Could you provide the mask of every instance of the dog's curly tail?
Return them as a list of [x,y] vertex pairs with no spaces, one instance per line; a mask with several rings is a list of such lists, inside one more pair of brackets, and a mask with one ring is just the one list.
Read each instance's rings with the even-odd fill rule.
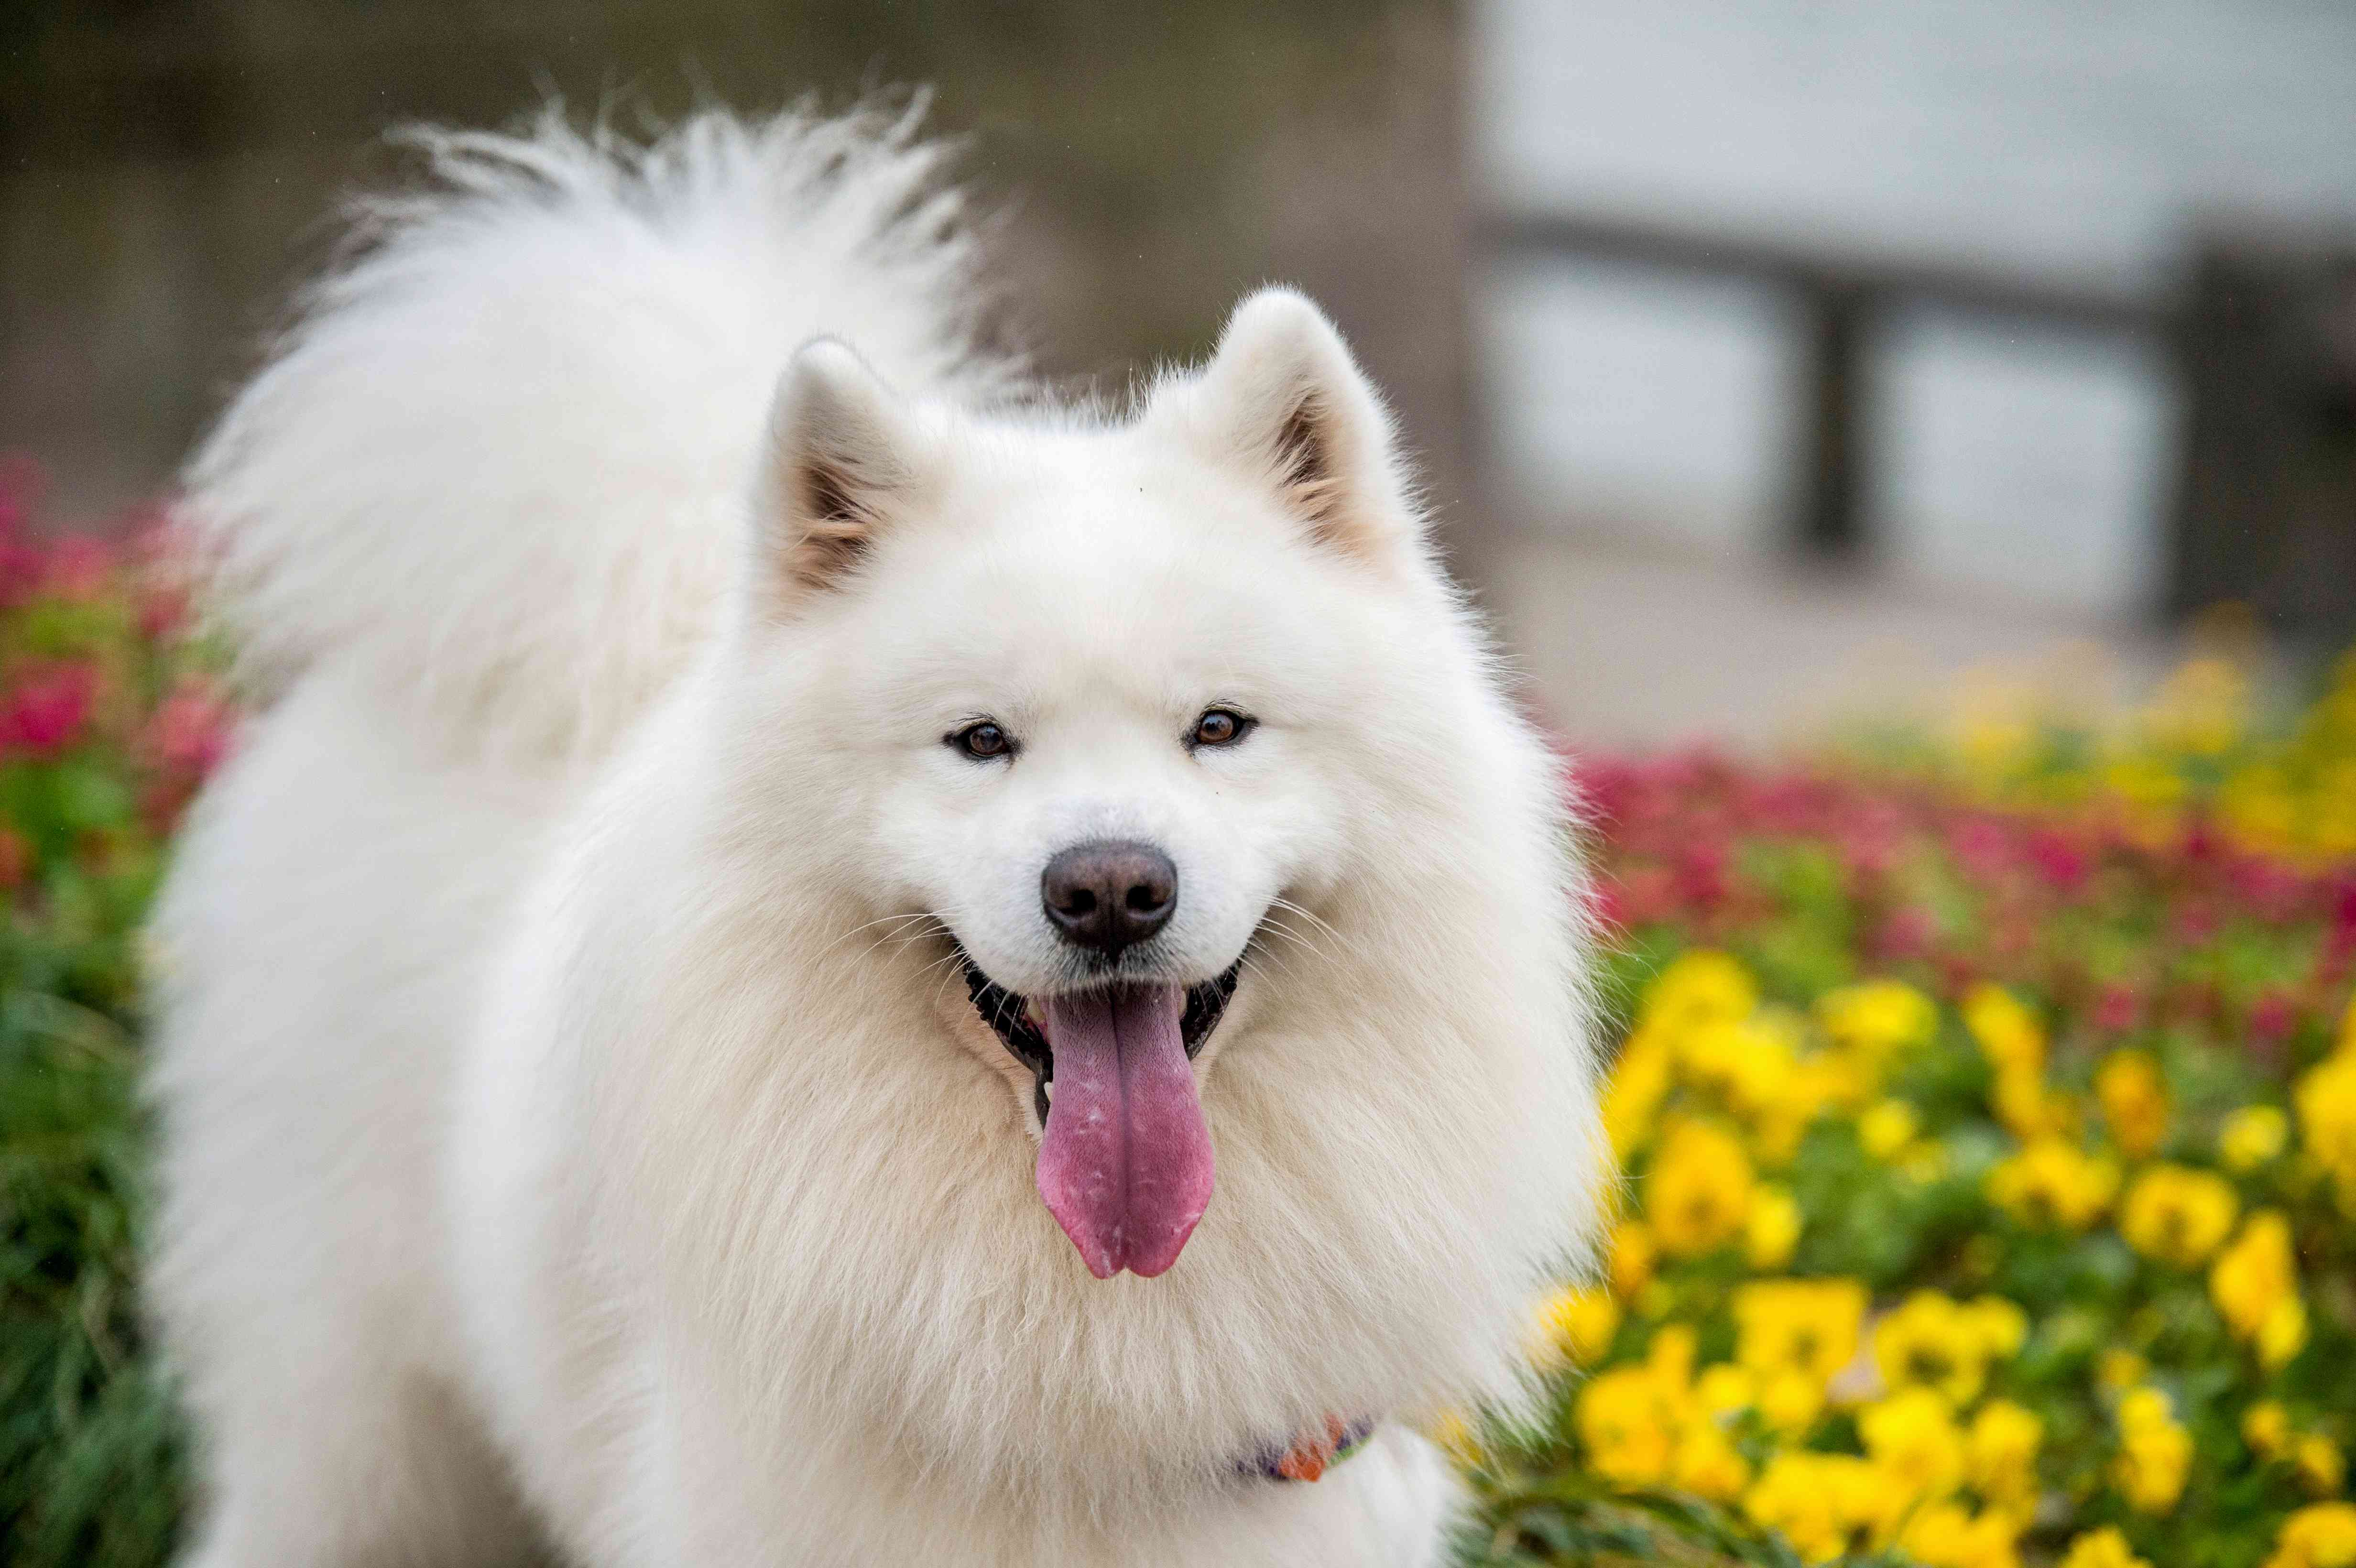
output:
[[418,705],[434,725],[543,753],[596,753],[707,636],[741,552],[755,457],[775,380],[796,345],[820,331],[849,338],[886,378],[983,399],[1015,387],[1020,365],[981,347],[975,239],[958,190],[943,182],[944,145],[917,136],[921,101],[828,117],[799,110],[755,123],[705,112],[646,145],[571,127],[555,109],[514,136],[412,130],[432,176],[424,189],[356,202],[344,260],[302,295],[294,320],[188,466],[186,511],[207,566],[210,603],[262,697],[325,663]]

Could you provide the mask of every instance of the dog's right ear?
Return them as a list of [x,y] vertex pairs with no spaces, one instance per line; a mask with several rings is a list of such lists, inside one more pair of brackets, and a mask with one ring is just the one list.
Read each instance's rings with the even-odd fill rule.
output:
[[1404,485],[1392,422],[1379,398],[1328,318],[1302,294],[1280,287],[1261,290],[1237,307],[1209,364],[1195,375],[1173,379],[1157,396],[1154,405],[1214,461],[1240,468],[1273,491],[1310,536],[1321,544],[1363,560],[1387,562],[1415,555],[1421,523]]
[[771,409],[763,480],[758,494],[764,560],[779,597],[787,601],[833,588],[863,560],[879,530],[907,505],[920,479],[919,434],[908,407],[850,347],[837,340],[819,337],[798,349],[780,380]]

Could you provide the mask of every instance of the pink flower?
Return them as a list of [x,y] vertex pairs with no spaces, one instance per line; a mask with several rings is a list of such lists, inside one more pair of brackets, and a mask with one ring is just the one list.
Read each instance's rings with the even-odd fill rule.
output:
[[1986,818],[1966,818],[1957,822],[1949,834],[1951,853],[1970,880],[1982,883],[2003,880],[2015,863],[2013,837],[2000,824]]
[[2028,845],[2029,859],[2049,885],[2065,895],[2075,894],[2084,884],[2092,869],[2089,857],[2058,829],[2045,828],[2031,835]]
[[88,721],[99,684],[97,668],[87,661],[52,667],[25,677],[0,701],[0,748],[27,751],[40,755],[54,754],[74,740]]
[[1910,906],[1892,911],[1875,932],[1870,945],[1876,957],[1884,962],[1899,962],[1923,957],[1929,953],[1938,933],[1938,920],[1931,910],[1919,906]]
[[2140,1018],[2144,1008],[2143,997],[2136,987],[2122,982],[2113,982],[2104,987],[2095,1004],[2093,1020],[2096,1029],[2105,1033],[2121,1033],[2132,1029]]
[[116,565],[116,551],[108,542],[88,535],[69,535],[58,539],[49,551],[43,586],[57,597],[77,603],[91,602],[105,594]]
[[1704,838],[1689,844],[1679,856],[1676,871],[1676,886],[1678,898],[1696,910],[1706,912],[1723,901],[1732,891],[1729,874],[1730,855],[1724,840]]
[[1609,882],[1611,923],[1613,929],[1627,930],[1669,918],[1677,909],[1677,891],[1673,874],[1663,867],[1636,867],[1624,872],[1621,878]]
[[2248,1015],[2247,1029],[2254,1043],[2269,1051],[2286,1040],[2297,1026],[2300,1010],[2296,997],[2280,988],[2269,988],[2255,1000]]
[[147,740],[152,755],[163,769],[201,779],[218,765],[229,748],[232,715],[230,708],[200,677],[186,677],[159,705],[150,722]]

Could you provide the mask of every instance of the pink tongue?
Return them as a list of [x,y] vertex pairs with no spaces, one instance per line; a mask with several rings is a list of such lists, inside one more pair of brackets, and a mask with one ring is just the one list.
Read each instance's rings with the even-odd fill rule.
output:
[[1040,1195],[1097,1278],[1109,1278],[1125,1267],[1142,1276],[1159,1275],[1173,1264],[1208,1203],[1214,1181],[1213,1148],[1179,1029],[1185,995],[1177,987],[1130,987],[1109,992],[1048,999],[1044,1030],[1054,1055],[1050,1107],[1035,1174]]

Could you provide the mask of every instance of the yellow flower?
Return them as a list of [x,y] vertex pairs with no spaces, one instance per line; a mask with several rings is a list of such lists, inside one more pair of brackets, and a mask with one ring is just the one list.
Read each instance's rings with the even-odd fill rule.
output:
[[1674,1059],[1668,1034],[1655,1026],[1638,1029],[1629,1039],[1612,1070],[1601,1098],[1601,1114],[1614,1153],[1622,1162],[1649,1137],[1656,1114],[1672,1086]]
[[2236,1338],[2257,1343],[2262,1358],[2270,1367],[2285,1364],[2304,1344],[2307,1333],[2306,1313],[2297,1295],[2297,1279],[2289,1223],[2280,1211],[2269,1209],[2254,1211],[2234,1241],[2223,1250],[2210,1271],[2209,1286],[2212,1301]]
[[2344,1047],[2301,1078],[2293,1093],[2301,1136],[2309,1154],[2337,1179],[2341,1210],[2356,1215],[2356,1052]]
[[2229,1235],[2238,1211],[2238,1199],[2231,1184],[2214,1173],[2164,1163],[2145,1170],[2128,1190],[2122,1207],[2120,1232],[2139,1253],[2176,1267],[2190,1269],[2202,1263]]
[[2181,752],[2201,757],[2219,757],[2233,748],[2244,732],[2249,711],[2249,678],[2232,660],[2212,654],[2190,658],[2166,678],[2143,714],[2143,727],[2153,744],[2164,752]]
[[2147,1561],[2134,1554],[2123,1534],[2114,1525],[2105,1527],[2074,1537],[2060,1568],[2153,1568]]
[[1731,1302],[1738,1330],[1737,1360],[1762,1381],[1793,1372],[1819,1392],[1856,1354],[1869,1296],[1861,1282],[1845,1279],[1805,1280],[1787,1279],[1749,1282],[1738,1287]]
[[2270,1370],[2279,1370],[2290,1362],[2306,1345],[2308,1332],[2308,1317],[2303,1300],[2294,1295],[2281,1301],[2269,1312],[2257,1335],[2256,1346],[2262,1364]]
[[1644,1207],[1662,1251],[1673,1256],[1690,1257],[1714,1250],[1740,1235],[1750,1208],[1755,1178],[1751,1162],[1739,1142],[1723,1128],[1709,1123],[1686,1119],[1666,1133],[1644,1182]]
[[2263,1568],[2349,1568],[2356,1563],[2356,1506],[2334,1501],[2299,1509],[2287,1518]]
[[1966,1406],[1979,1396],[1990,1360],[2017,1352],[2026,1329],[2025,1317],[2014,1305],[1991,1296],[1967,1307],[1934,1291],[1918,1291],[1875,1326],[1872,1341],[1876,1363],[1886,1384],[1895,1390],[1915,1385],[1935,1390],[1956,1407]]
[[1919,1128],[1919,1116],[1912,1104],[1905,1101],[1892,1098],[1880,1101],[1865,1112],[1857,1122],[1858,1136],[1866,1150],[1877,1159],[1889,1160],[1913,1139]]
[[1740,1495],[1751,1480],[1751,1467],[1724,1431],[1711,1420],[1689,1422],[1676,1444],[1671,1471],[1676,1484],[1683,1489],[1717,1502],[1730,1502]]
[[1965,1476],[1966,1456],[1965,1435],[1955,1426],[1947,1399],[1927,1387],[1907,1387],[1865,1408],[1858,1415],[1858,1430],[1869,1456],[1886,1482],[1909,1503],[1944,1498],[1961,1485]]
[[2262,763],[2236,768],[2222,784],[2215,797],[2215,809],[2230,835],[2240,842],[2273,854],[2286,856],[2299,848],[2305,805],[2280,767]]
[[1739,962],[1722,952],[1697,948],[1677,957],[1653,981],[1644,997],[1641,1014],[1645,1024],[1659,1023],[1676,1033],[1703,1022],[1747,1018],[1757,1008],[1760,996],[1755,983]]
[[2078,1105],[2072,1096],[2049,1089],[2038,1070],[2026,1066],[2006,1065],[1999,1067],[1991,1095],[1991,1106],[1999,1121],[2018,1137],[2027,1142],[2050,1136],[2076,1136],[2080,1118]]
[[2292,1456],[2303,1483],[2316,1495],[2328,1497],[2339,1492],[2345,1480],[2345,1460],[2339,1447],[2326,1435],[2309,1433],[2297,1438]]
[[2075,1145],[2056,1136],[2034,1139],[2018,1153],[1997,1163],[1990,1171],[1987,1182],[1990,1198],[2026,1222],[2083,1232],[2102,1216],[2115,1193],[2119,1178],[2117,1167],[2109,1160],[2088,1156]]
[[2018,1353],[2026,1340],[2029,1324],[2027,1314],[2019,1305],[2004,1297],[1991,1295],[1976,1297],[1966,1307],[1972,1326],[1979,1335],[1987,1354],[1992,1359],[2007,1359]]
[[1767,1374],[1758,1386],[1757,1408],[1764,1420],[1773,1430],[1791,1438],[1804,1434],[1821,1414],[1826,1403],[1826,1385],[1794,1369]]
[[1927,1568],[2019,1568],[2016,1541],[2021,1526],[2006,1515],[1985,1511],[1975,1516],[1954,1503],[1936,1503],[1912,1515],[1898,1543],[1916,1562]]
[[1713,1094],[1736,1110],[1752,1116],[1781,1104],[1791,1094],[1799,1066],[1793,1028],[1766,1014],[1755,1014],[1747,1018],[1708,1019],[1693,1023],[1677,1037],[1677,1065],[1687,1082]]
[[1991,1062],[2000,1068],[2016,1068],[2041,1074],[2045,1053],[2045,1032],[2036,1017],[2010,993],[1990,983],[1981,983],[1966,997],[1961,1009],[1965,1025]]
[[1542,1368],[1552,1369],[1569,1365],[1593,1366],[1607,1355],[1622,1318],[1619,1305],[1608,1292],[1589,1288],[1563,1289],[1548,1296],[1536,1311],[1530,1358]]
[[2149,1364],[2142,1355],[2123,1348],[2112,1347],[2103,1351],[2097,1362],[2097,1381],[2104,1389],[2119,1393],[2143,1381],[2149,1372]]
[[1597,1374],[1580,1388],[1574,1409],[1577,1429],[1590,1467],[1608,1481],[1623,1488],[1637,1488],[1657,1485],[1667,1478],[1680,1423],[1679,1403],[1675,1390],[1665,1385],[1651,1366],[1618,1366]]
[[2034,1511],[2037,1490],[2036,1459],[2043,1434],[2043,1423],[2036,1414],[2011,1401],[1996,1399],[1985,1405],[1972,1422],[1967,1436],[1967,1477],[1985,1503],[2022,1518]]
[[2164,1395],[2147,1386],[2129,1392],[2120,1404],[2121,1449],[2112,1465],[2111,1478],[2133,1509],[2145,1513],[2163,1516],[2173,1509],[2181,1494],[2193,1454],[2190,1435],[2173,1420]]
[[1614,1226],[1609,1243],[1608,1272],[1613,1292],[1624,1301],[1633,1301],[1655,1275],[1658,1248],[1650,1227],[1636,1220],[1622,1220]]
[[1856,1050],[1877,1061],[1929,1040],[1936,1028],[1936,1006],[1918,989],[1902,982],[1881,980],[1840,987],[1820,996],[1815,1005],[1816,1017],[1826,1036],[1841,1047]]
[[2096,1096],[2114,1140],[2130,1159],[2141,1160],[2155,1153],[2165,1136],[2170,1115],[2170,1097],[2156,1060],[2147,1051],[2117,1050],[2104,1059],[2094,1081]]
[[2288,1119],[2283,1111],[2274,1106],[2259,1105],[2235,1110],[2225,1118],[2219,1131],[2218,1147],[2221,1159],[2233,1171],[2246,1174],[2272,1161],[2287,1146]]
[[2271,1459],[2279,1457],[2287,1453],[2292,1433],[2286,1411],[2278,1401],[2267,1400],[2252,1405],[2245,1411],[2241,1423],[2241,1433],[2253,1453],[2263,1458]]
[[1779,1186],[1763,1186],[1757,1189],[1744,1230],[1746,1258],[1751,1267],[1763,1272],[1782,1268],[1791,1258],[1803,1228],[1803,1216],[1799,1205],[1789,1190]]
[[1752,1405],[1757,1398],[1755,1380],[1747,1369],[1732,1362],[1719,1362],[1706,1368],[1695,1382],[1696,1402],[1703,1412],[1713,1417],[1732,1415]]
[[1698,1341],[1697,1331],[1689,1325],[1672,1323],[1656,1331],[1647,1347],[1644,1365],[1653,1371],[1664,1388],[1670,1391],[1681,1401],[1689,1400],[1691,1380]]
[[1876,1475],[1865,1460],[1853,1456],[1786,1451],[1774,1456],[1743,1497],[1743,1510],[1755,1525],[1779,1531],[1806,1563],[1822,1563],[1840,1556],[1878,1527],[1887,1515]]

